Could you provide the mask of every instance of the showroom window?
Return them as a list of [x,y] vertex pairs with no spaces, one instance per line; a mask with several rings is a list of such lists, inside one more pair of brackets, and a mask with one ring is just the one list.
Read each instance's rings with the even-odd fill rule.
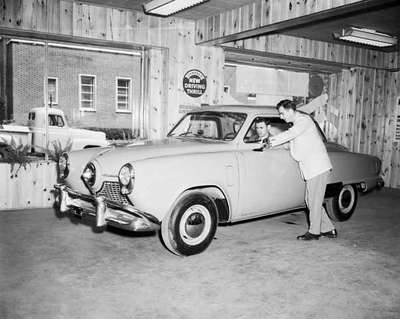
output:
[[48,103],[50,106],[59,104],[58,103],[58,78],[54,77],[49,77],[48,80],[47,88],[48,96]]
[[96,77],[92,75],[80,75],[80,109],[86,111],[95,111],[96,85]]
[[119,112],[131,112],[131,84],[132,82],[130,78],[120,78],[120,77],[116,79],[116,111]]

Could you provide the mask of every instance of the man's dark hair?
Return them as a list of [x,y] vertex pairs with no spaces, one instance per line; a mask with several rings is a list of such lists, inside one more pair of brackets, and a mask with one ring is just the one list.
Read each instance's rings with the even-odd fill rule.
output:
[[261,123],[263,122],[268,126],[270,123],[266,118],[258,117],[255,119],[255,124]]
[[295,102],[292,101],[287,99],[283,99],[285,100],[281,100],[277,105],[276,108],[278,111],[280,107],[282,107],[287,110],[290,109],[294,109],[292,110],[296,111],[296,106]]

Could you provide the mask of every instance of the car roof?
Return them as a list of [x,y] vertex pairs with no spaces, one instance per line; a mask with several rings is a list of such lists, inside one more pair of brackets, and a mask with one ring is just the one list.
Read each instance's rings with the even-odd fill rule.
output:
[[211,106],[202,106],[201,108],[197,108],[191,111],[192,112],[214,111],[223,112],[239,112],[246,113],[249,115],[264,114],[274,116],[278,116],[278,113],[275,107],[275,106],[247,105],[215,105]]

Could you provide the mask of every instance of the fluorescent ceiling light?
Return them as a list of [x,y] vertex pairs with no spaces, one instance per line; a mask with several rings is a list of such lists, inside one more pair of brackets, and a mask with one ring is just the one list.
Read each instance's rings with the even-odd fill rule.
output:
[[349,27],[351,28],[343,29],[341,34],[334,34],[335,37],[346,41],[358,43],[372,46],[381,47],[388,47],[397,44],[397,38],[386,34],[377,32],[374,30],[362,28]]
[[162,16],[168,16],[180,11],[184,10],[188,8],[202,3],[209,0],[154,0],[144,4],[144,12],[148,14],[152,14]]

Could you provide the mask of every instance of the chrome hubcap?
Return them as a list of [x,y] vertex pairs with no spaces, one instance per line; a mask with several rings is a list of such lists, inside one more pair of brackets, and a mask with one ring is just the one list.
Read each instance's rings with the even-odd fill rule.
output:
[[196,204],[197,205],[190,206],[184,213],[180,221],[179,226],[179,232],[183,241],[189,245],[196,245],[200,243],[205,240],[210,231],[211,227],[211,217],[209,212],[206,207],[202,205]]
[[339,208],[342,213],[345,214],[349,213],[354,205],[355,199],[355,193],[354,188],[350,185],[345,185],[341,191],[339,195]]

